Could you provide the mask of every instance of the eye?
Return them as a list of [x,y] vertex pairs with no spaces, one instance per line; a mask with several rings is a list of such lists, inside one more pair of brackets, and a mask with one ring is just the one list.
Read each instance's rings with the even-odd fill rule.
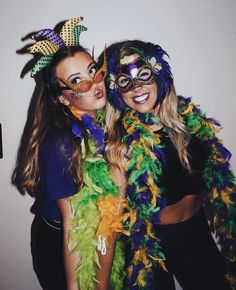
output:
[[92,66],[89,70],[89,73],[92,77],[95,76],[95,75],[98,70],[97,66],[96,65]]
[[78,77],[75,78],[70,81],[72,84],[77,84],[82,81],[81,80],[79,77]]
[[118,76],[117,83],[119,87],[124,88],[128,86],[131,81],[130,78],[129,78],[125,76],[120,76],[119,78]]
[[138,74],[137,78],[141,80],[145,81],[149,80],[152,76],[152,70],[149,68],[141,68]]

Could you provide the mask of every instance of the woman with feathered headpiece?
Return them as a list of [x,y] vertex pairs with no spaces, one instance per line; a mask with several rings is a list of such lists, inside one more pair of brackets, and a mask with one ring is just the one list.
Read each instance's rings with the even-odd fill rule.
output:
[[20,192],[42,197],[40,206],[35,225],[36,232],[33,232],[32,249],[34,267],[43,288],[49,290],[82,290],[107,289],[109,284],[110,270],[113,257],[113,248],[116,248],[110,282],[110,288],[118,290],[122,288],[122,268],[124,263],[122,253],[121,242],[114,243],[114,232],[120,228],[119,212],[122,207],[122,200],[119,187],[114,183],[109,172],[104,156],[105,133],[103,128],[104,124],[104,108],[106,101],[106,92],[104,82],[106,71],[106,62],[99,68],[89,53],[79,43],[79,37],[81,32],[87,29],[83,26],[77,24],[83,19],[79,17],[70,19],[64,23],[59,33],[51,29],[43,29],[34,35],[35,43],[29,48],[29,52],[39,56],[31,72],[32,77],[37,75],[43,86],[36,89],[29,108],[28,117],[22,137],[12,181]]

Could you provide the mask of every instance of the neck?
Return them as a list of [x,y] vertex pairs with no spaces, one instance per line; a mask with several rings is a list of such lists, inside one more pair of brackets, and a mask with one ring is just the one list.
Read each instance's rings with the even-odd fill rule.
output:
[[83,113],[80,111],[75,107],[71,105],[70,107],[69,105],[69,108],[71,112],[76,118],[81,120],[81,117],[85,115],[89,115],[90,117],[94,118],[95,121],[97,115],[97,111],[95,110],[96,111],[91,111],[84,113]]
[[149,113],[153,114],[159,121],[159,116],[158,112],[159,114],[160,105],[159,103],[156,107],[151,110],[150,111]]
[[95,121],[97,116],[97,111],[90,111],[85,113],[80,113],[80,115],[81,117],[86,115],[92,117]]

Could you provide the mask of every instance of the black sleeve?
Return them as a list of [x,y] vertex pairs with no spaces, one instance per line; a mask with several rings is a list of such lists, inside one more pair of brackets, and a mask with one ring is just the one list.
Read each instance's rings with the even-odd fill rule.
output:
[[195,135],[191,135],[191,140],[187,148],[190,165],[193,172],[193,173],[197,173],[202,174],[207,158],[208,157],[203,144],[200,139],[198,139]]

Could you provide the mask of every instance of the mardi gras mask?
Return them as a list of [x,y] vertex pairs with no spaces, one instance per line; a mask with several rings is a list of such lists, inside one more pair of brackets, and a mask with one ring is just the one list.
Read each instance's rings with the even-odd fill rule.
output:
[[[120,71],[116,78],[116,83],[118,87],[119,90],[124,93],[134,89],[135,88],[141,86],[148,85],[152,83],[153,83],[153,73],[151,65],[147,64],[141,59],[139,55],[135,54],[130,56],[126,56],[120,60]],[[129,64],[129,61],[133,61],[131,62]]]

